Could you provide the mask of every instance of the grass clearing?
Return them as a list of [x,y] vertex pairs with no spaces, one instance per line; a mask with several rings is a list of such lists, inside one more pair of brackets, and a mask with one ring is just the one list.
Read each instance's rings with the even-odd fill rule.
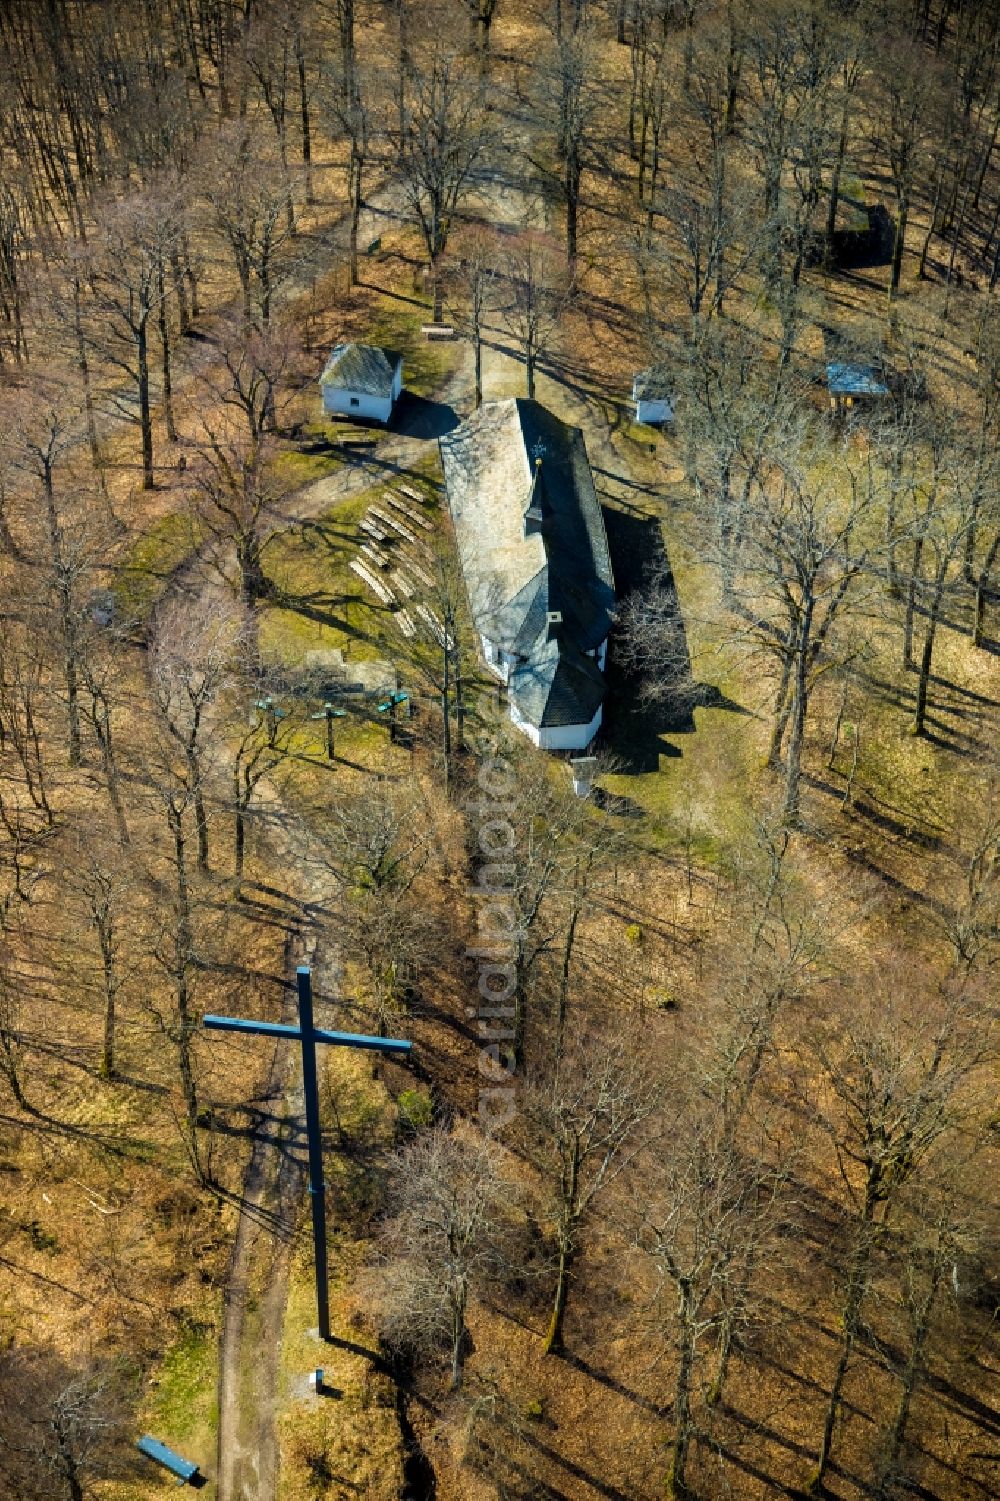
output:
[[[215,1303],[199,1311],[199,1319],[192,1315],[168,1348],[149,1380],[147,1396],[136,1416],[137,1430],[150,1433],[186,1459],[197,1464],[208,1482],[200,1493],[209,1501],[216,1495],[215,1474],[218,1416],[217,1391],[217,1369],[220,1313]],[[97,1492],[104,1501],[155,1501],[172,1482],[168,1472],[136,1454],[136,1479],[102,1484]]]
[[116,569],[113,590],[119,612],[126,619],[143,625],[176,571],[195,554],[203,539],[199,529],[189,511],[176,511],[160,516],[132,545]]
[[382,639],[393,632],[390,613],[367,595],[348,565],[358,554],[357,524],[370,504],[378,499],[384,487],[378,485],[334,506],[314,520],[306,521],[269,538],[265,555],[267,571],[284,603],[273,604],[261,613],[260,625],[261,650],[265,660],[286,666],[300,666],[308,651],[341,649],[348,660],[371,660],[384,654]]

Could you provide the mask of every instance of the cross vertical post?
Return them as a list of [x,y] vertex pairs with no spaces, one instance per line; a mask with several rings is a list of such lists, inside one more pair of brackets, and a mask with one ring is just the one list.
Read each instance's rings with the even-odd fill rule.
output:
[[302,1056],[303,1083],[309,1166],[309,1187],[314,1245],[319,1335],[324,1340],[330,1340],[325,1195],[325,1184],[323,1170],[314,1024],[310,968],[300,965],[296,971]]

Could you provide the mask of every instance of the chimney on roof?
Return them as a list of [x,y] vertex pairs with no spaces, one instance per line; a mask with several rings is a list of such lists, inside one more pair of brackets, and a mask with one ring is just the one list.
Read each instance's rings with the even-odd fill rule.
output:
[[548,642],[557,639],[561,631],[563,620],[562,615],[560,611],[548,611],[546,615],[547,638]]

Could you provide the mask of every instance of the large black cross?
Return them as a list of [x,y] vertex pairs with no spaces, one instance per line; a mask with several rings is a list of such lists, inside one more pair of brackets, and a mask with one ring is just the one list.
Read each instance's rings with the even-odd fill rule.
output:
[[273,1023],[212,1015],[203,1016],[203,1024],[208,1028],[300,1040],[301,1045],[304,1100],[305,1104],[316,1277],[319,1336],[330,1341],[325,1198],[316,1057],[316,1043],[406,1054],[410,1052],[413,1043],[408,1041],[319,1029],[314,1026],[311,975],[308,965],[297,968],[299,1025]]

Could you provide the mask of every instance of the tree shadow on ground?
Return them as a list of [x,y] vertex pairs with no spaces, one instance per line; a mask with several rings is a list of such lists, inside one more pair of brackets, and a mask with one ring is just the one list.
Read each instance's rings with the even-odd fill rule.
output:
[[408,437],[426,440],[434,440],[454,430],[458,425],[459,419],[453,407],[446,403],[434,401],[404,389],[393,411],[388,427],[389,432]]
[[606,505],[603,509],[617,597],[620,602],[655,579],[664,581],[672,596],[673,614],[676,624],[675,652],[676,672],[669,696],[651,703],[642,699],[640,680],[617,660],[615,632],[610,639],[609,690],[605,713],[603,746],[611,755],[618,770],[630,774],[658,771],[661,756],[678,757],[683,753],[666,736],[692,733],[695,729],[694,708],[701,706],[724,708],[740,713],[750,712],[726,698],[715,686],[694,681],[685,628],[659,521]]

